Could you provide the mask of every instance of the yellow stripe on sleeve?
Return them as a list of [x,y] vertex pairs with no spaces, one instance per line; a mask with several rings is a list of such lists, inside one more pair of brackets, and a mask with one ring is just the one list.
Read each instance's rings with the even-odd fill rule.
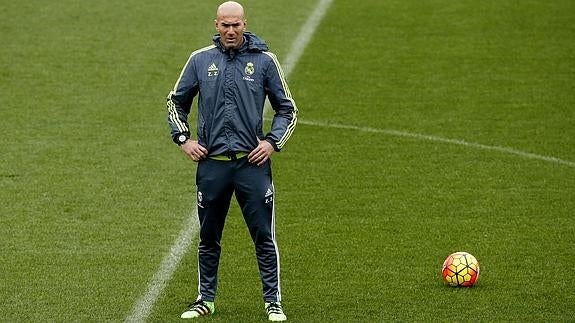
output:
[[291,102],[294,109],[292,115],[291,120],[287,127],[286,131],[282,137],[276,142],[277,147],[282,150],[282,148],[294,132],[297,121],[297,116],[298,110],[294,100],[293,99],[282,68],[275,54],[268,52],[263,52],[267,55],[272,59],[279,75],[282,84],[282,88],[287,98]]

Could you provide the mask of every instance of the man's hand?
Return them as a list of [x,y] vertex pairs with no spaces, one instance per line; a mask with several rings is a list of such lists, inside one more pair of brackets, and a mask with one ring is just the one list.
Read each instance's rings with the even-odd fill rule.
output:
[[189,157],[195,162],[197,162],[207,157],[208,152],[206,148],[200,145],[199,145],[198,141],[191,140],[187,140],[185,143],[180,146],[180,149]]
[[263,165],[270,157],[274,151],[273,147],[268,141],[264,140],[259,140],[259,143],[257,147],[249,153],[248,157],[248,161],[259,166]]

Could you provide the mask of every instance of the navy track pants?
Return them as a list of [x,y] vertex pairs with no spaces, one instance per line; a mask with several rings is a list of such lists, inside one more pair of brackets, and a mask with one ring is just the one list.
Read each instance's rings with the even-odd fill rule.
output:
[[275,238],[274,190],[271,169],[271,160],[260,166],[250,164],[247,157],[235,160],[227,161],[213,160],[208,158],[199,162],[196,175],[198,216],[200,225],[200,236],[198,249],[199,291],[199,299],[207,301],[214,301],[217,288],[217,277],[221,248],[220,243],[225,221],[234,192],[254,244],[263,287],[263,297],[266,302],[281,301],[279,254]]

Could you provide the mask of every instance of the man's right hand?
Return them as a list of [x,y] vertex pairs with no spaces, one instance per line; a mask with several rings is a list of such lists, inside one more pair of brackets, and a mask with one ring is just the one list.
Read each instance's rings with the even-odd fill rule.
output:
[[198,141],[193,140],[189,139],[184,144],[180,145],[180,149],[190,158],[195,162],[199,162],[201,160],[206,158],[208,154],[208,153],[207,149],[199,144]]

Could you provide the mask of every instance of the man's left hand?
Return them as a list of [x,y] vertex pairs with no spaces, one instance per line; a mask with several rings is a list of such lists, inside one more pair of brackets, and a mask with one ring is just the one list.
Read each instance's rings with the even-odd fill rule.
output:
[[268,141],[264,140],[259,140],[258,146],[248,154],[248,161],[259,166],[263,165],[270,157],[275,151],[272,145]]

